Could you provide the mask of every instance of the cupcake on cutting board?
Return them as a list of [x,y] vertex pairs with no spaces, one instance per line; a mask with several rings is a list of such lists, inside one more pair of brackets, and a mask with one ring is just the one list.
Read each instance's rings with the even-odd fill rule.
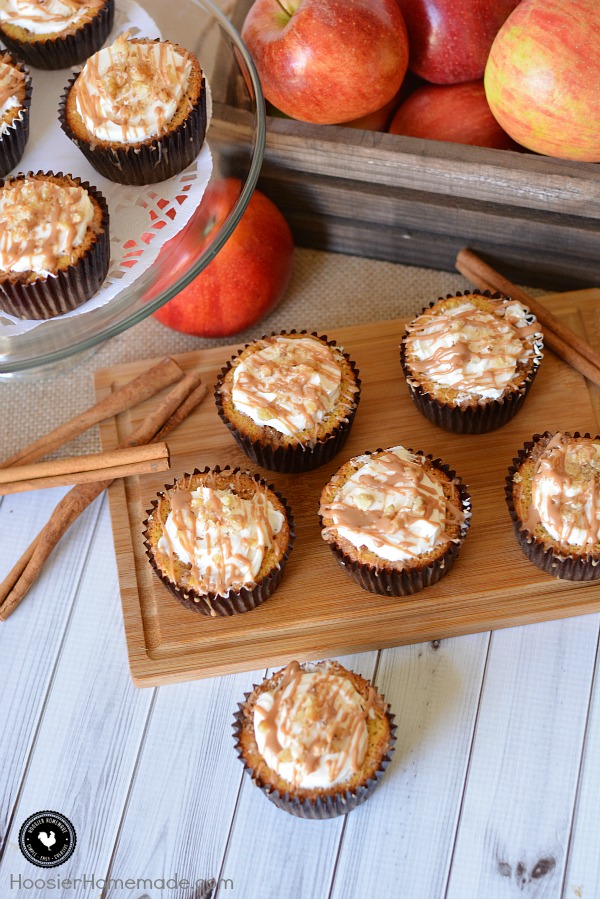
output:
[[348,436],[358,405],[360,394],[360,381],[357,368],[348,355],[332,341],[313,333],[291,331],[265,337],[247,346],[223,368],[216,387],[215,396],[219,414],[239,446],[252,461],[272,470],[299,473],[313,469],[329,461],[343,446]]
[[523,404],[541,363],[543,339],[537,319],[520,303],[502,295],[475,291],[439,299],[424,310],[407,328],[401,344],[401,362],[411,397],[417,407],[432,423],[455,433],[478,434],[497,429],[514,417]]

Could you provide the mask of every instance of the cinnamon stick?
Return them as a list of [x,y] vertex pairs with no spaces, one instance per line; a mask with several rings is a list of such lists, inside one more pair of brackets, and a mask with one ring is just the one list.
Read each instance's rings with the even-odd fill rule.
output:
[[[58,504],[47,523],[13,568],[0,586],[0,621],[5,621],[21,602],[39,575],[47,559],[61,538],[75,520],[112,481],[107,480],[74,487]],[[190,372],[169,392],[159,407],[144,420],[119,446],[135,446],[151,442],[160,431],[165,436],[165,429],[172,430],[179,422],[178,410],[192,394],[201,395],[203,391],[198,391],[201,381],[198,372]]]
[[504,277],[466,247],[457,254],[456,268],[478,288],[501,292],[526,305],[537,318],[541,325],[544,335],[544,344],[577,371],[593,383],[600,387],[600,355],[585,341],[541,303]]
[[163,389],[180,380],[184,373],[174,360],[167,356],[157,364],[129,382],[114,390],[111,394],[88,409],[62,424],[48,434],[34,441],[7,459],[0,463],[0,469],[33,462],[50,453],[101,421],[114,416],[134,406],[155,395]]
[[63,458],[51,461],[11,467],[0,471],[0,495],[6,495],[49,487],[88,483],[109,478],[123,477],[167,470],[170,466],[169,450],[165,443],[152,443],[154,444],[112,450],[94,454]]

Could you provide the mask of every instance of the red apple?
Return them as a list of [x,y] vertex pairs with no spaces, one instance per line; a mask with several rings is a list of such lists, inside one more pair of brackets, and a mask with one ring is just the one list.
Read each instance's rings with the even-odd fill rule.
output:
[[[175,330],[201,337],[226,337],[246,329],[268,314],[282,298],[291,277],[293,254],[293,241],[290,229],[282,214],[272,202],[259,191],[255,191],[235,230],[215,257],[195,279],[169,302],[154,312],[155,317],[165,325]],[[233,206],[242,188],[238,179],[224,179],[209,185],[197,212],[186,229],[175,267],[169,265],[169,283],[182,274],[199,252],[209,244]],[[169,247],[177,241],[177,236],[161,250],[158,260],[170,252]],[[167,283],[157,283],[153,289],[153,296]]]
[[485,74],[485,86],[490,107],[500,124],[516,141],[535,152],[560,158],[594,162],[600,161],[600,0],[523,0],[499,32],[492,46]]
[[427,85],[416,90],[398,109],[389,127],[389,133],[428,139],[501,149],[518,149],[515,143],[500,126],[492,114],[487,101],[482,80],[453,85]]
[[428,81],[438,84],[453,84],[482,78],[490,48],[497,32],[508,16],[521,0],[398,0],[408,28],[410,51],[410,69]]
[[401,86],[408,64],[408,44],[405,24],[396,0],[255,0],[244,22],[242,35],[256,65],[266,99],[285,113],[301,121],[323,124],[337,124],[364,116],[380,108],[392,99]]

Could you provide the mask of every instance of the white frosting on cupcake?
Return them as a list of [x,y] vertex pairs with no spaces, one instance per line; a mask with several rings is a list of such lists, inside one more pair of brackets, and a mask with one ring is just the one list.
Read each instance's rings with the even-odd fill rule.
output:
[[31,177],[7,182],[0,191],[0,269],[4,272],[34,272],[42,276],[55,273],[60,257],[69,256],[83,241],[87,230],[94,217],[94,206],[86,190],[82,187],[73,187]]
[[121,144],[142,142],[161,134],[167,128],[187,90],[192,66],[189,54],[178,52],[170,42],[130,41],[121,36],[110,47],[102,49],[88,59],[74,86],[77,110],[90,134],[96,139]]
[[359,694],[350,679],[329,670],[328,666],[305,665],[301,667],[292,662],[285,671],[284,675],[272,689],[262,691],[256,700],[254,710],[254,728],[257,747],[269,767],[296,788],[308,789],[333,787],[346,782],[360,769],[366,754],[368,743],[367,718],[371,712],[371,702]]
[[265,346],[249,355],[234,368],[233,377],[232,400],[235,409],[248,415],[256,425],[271,427],[284,435],[293,436],[303,431],[315,429],[332,411],[339,399],[342,374],[341,367],[336,361],[339,351],[312,337],[294,338],[280,336],[265,339]]
[[91,12],[100,8],[104,5],[104,0],[0,0],[0,23],[6,23],[20,27],[35,35],[48,34],[60,34],[78,23],[83,19],[88,18]]
[[8,131],[10,126],[8,121],[3,121],[4,117],[12,110],[17,108],[22,107],[25,90],[25,76],[23,72],[14,66],[1,60],[0,58],[0,135],[4,134]]

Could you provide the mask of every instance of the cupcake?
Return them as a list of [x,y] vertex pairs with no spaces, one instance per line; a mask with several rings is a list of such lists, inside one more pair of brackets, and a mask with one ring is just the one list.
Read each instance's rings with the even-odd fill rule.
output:
[[114,0],[3,0],[0,4],[0,38],[9,50],[29,64],[39,69],[58,69],[67,68],[82,62],[103,45],[112,29],[114,18]]
[[555,577],[569,580],[586,581],[600,579],[600,437],[562,432],[545,432],[526,443],[513,462],[506,480],[506,497],[518,542],[527,558],[545,572]]
[[235,716],[234,737],[238,754],[253,781],[274,804],[292,814],[304,818],[331,818],[350,811],[367,799],[379,781],[389,763],[395,740],[393,717],[384,699],[366,679],[333,661],[299,664],[295,661],[255,687],[246,697]]
[[502,295],[475,291],[470,293],[450,295],[433,303],[408,326],[401,345],[401,362],[411,396],[417,407],[431,422],[447,430],[458,433],[477,434],[491,431],[507,423],[519,410],[532,384],[542,358],[542,335],[536,318],[520,303]]
[[158,577],[174,596],[187,608],[212,617],[230,615],[251,610],[266,600],[279,585],[294,538],[293,518],[285,499],[255,475],[235,469],[215,467],[184,476],[165,488],[152,505],[144,524],[145,547],[151,564]]
[[329,461],[343,446],[348,436],[358,405],[360,393],[360,381],[356,367],[347,355],[331,341],[314,333],[292,331],[262,338],[247,346],[222,369],[215,392],[219,414],[240,447],[251,460],[267,468],[282,472],[301,472],[313,469]]
[[0,183],[0,309],[20,319],[48,319],[76,308],[87,300],[99,289],[107,274],[110,254],[108,209],[102,194],[87,183],[70,175],[38,172],[19,175]]
[[342,567],[362,588],[381,595],[402,596],[412,594],[440,580],[453,564],[468,530],[471,514],[470,497],[458,477],[442,462],[420,452],[415,453],[400,446],[355,457],[344,464],[325,486],[321,494],[319,511],[323,538]]
[[14,61],[8,53],[0,52],[0,177],[3,177],[16,167],[23,155],[29,134],[29,119],[32,88],[30,75],[23,65]]
[[110,47],[102,49],[88,60],[82,70],[71,79],[62,98],[59,113],[61,127],[99,173],[111,180],[122,184],[141,185],[163,181],[179,173],[194,161],[201,149],[206,131],[206,88],[199,62],[191,53],[171,42],[145,39],[129,39],[122,35]]

